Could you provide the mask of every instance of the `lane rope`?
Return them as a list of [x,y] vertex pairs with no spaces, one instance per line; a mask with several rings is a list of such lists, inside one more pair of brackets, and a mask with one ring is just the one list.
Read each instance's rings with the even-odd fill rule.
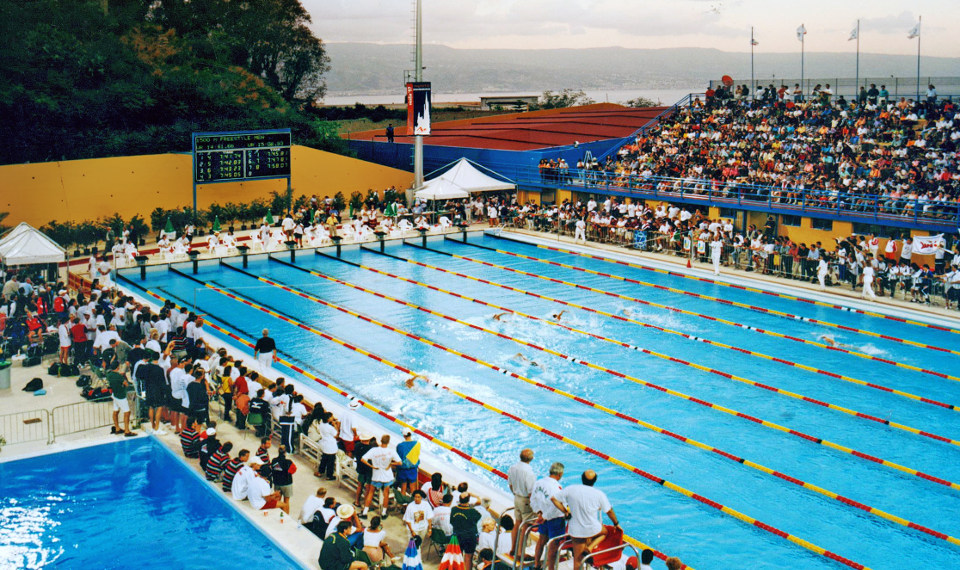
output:
[[[784,433],[852,455],[856,457],[946,486],[960,491],[960,485],[939,477],[908,467],[820,438],[764,420],[715,404],[651,383],[644,383],[645,386],[728,414],[748,420],[771,429],[775,429]],[[459,275],[475,281],[494,284],[483,279],[432,266],[404,258],[380,253],[374,250],[367,250],[375,253],[391,257],[417,265]],[[628,322],[630,319],[615,315],[609,315]],[[339,259],[325,254],[317,253],[331,259]],[[536,297],[542,297],[535,293],[527,293]],[[579,307],[588,310],[593,310],[586,307]],[[507,289],[511,286],[502,285]],[[557,301],[563,303],[568,303],[563,301]]]
[[[798,321],[806,322],[840,330],[918,347],[956,355],[960,355],[960,350],[955,350],[875,332],[794,314],[769,308],[757,306],[667,286],[648,282],[553,261],[499,249],[491,248],[477,244],[449,238],[445,238],[446,241],[490,251],[500,254],[572,270],[629,283],[696,298]],[[452,254],[455,258],[464,259],[468,258]],[[407,242],[403,242],[407,245],[414,245]],[[426,248],[432,251],[438,251],[431,248]]]
[[[666,429],[577,395],[508,370],[435,342],[387,324],[342,306],[326,301],[295,287],[281,284],[265,277],[256,275],[221,261],[221,264],[246,276],[300,297],[366,321],[405,337],[414,338],[420,342],[466,359],[536,387],[561,396],[659,434],[664,435],[696,448],[710,452],[753,469],[884,519],[958,545],[960,540],[941,532],[919,525],[901,517],[886,512],[755,462]],[[390,301],[499,338],[504,338],[524,346],[559,357],[570,362],[605,372],[619,378],[639,380],[619,372],[522,339],[507,335],[401,299],[326,275],[318,275],[329,281],[382,299]]]
[[[282,357],[278,357],[278,361],[292,370],[310,379],[340,396],[348,399],[354,396],[362,406],[391,422],[408,429],[443,449],[456,455],[492,474],[504,480],[508,478],[506,473],[488,464],[482,460],[450,444],[419,428],[400,419],[362,399],[357,395],[352,394],[306,369]],[[222,334],[239,342],[251,350],[255,347],[255,343],[209,321],[204,319],[208,326]],[[665,560],[669,557],[666,554],[634,537],[624,534],[624,540],[641,550],[650,549],[658,559]],[[165,298],[147,289],[136,287],[152,297],[162,302],[166,302]],[[214,317],[240,332],[241,329],[219,317]],[[692,566],[684,564],[683,568],[694,570]],[[125,281],[134,283],[124,277],[120,277]],[[278,354],[287,354],[283,351],[278,350]],[[288,355],[291,360],[295,357]]]
[[[841,563],[849,567],[864,570],[869,570],[866,566],[821,547],[806,540],[779,529],[655,475],[608,454],[602,452],[573,439],[515,415],[438,382],[430,380],[429,384],[455,395],[464,400],[486,409],[604,460],[682,495],[695,500],[727,515],[774,535],[787,540],[817,554]],[[386,366],[411,375],[417,374],[410,369],[285,315],[206,282],[195,279],[171,267],[171,271],[200,283],[205,287],[252,308],[256,309],[372,359]],[[422,337],[385,325],[399,334],[418,340]],[[496,368],[506,374],[510,374],[505,369]],[[432,341],[422,339],[428,344],[435,345]],[[476,361],[473,357],[465,356],[470,360]],[[362,320],[370,319],[361,315]]]
[[960,334],[960,330],[940,325],[918,321],[890,315],[793,295],[786,293],[772,291],[685,273],[625,261],[538,243],[530,243],[513,237],[493,234],[484,234],[490,237],[527,245],[547,250],[601,261],[629,267],[711,284],[810,304],[862,315],[874,317],[950,333]]
[[[960,377],[922,368],[867,354],[829,345],[806,339],[736,322],[718,317],[675,307],[585,285],[545,276],[523,270],[457,255],[446,251],[423,247],[414,243],[404,242],[408,246],[509,272],[591,292],[639,304],[699,318],[754,332],[856,356],[866,359],[881,362],[898,367],[932,375],[941,378],[960,382]],[[415,264],[420,262],[384,253],[386,255]],[[361,246],[361,249],[379,254],[381,252]]]
[[[933,399],[795,362],[681,332],[651,324],[622,317],[611,313],[517,289],[506,285],[496,284],[496,286],[576,308],[593,312],[600,315],[637,324],[681,337],[786,365],[832,378],[906,398],[914,401],[960,412],[960,406],[946,403]],[[518,311],[514,309],[488,302],[364,265],[340,258],[330,258],[377,274],[426,288],[431,290],[553,326],[629,349],[641,351],[651,355],[670,360],[669,356],[653,351],[649,351],[627,342],[572,327],[550,319],[545,319]],[[269,259],[295,269],[309,273],[322,278],[329,278],[325,275],[281,260],[271,256]],[[464,275],[446,269],[429,266],[427,267],[460,276]],[[704,371],[725,375],[712,369],[700,368]],[[399,260],[406,259],[383,254]]]

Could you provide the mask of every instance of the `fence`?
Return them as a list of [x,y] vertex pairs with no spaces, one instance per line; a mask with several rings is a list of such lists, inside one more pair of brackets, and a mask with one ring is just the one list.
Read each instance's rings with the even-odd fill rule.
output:
[[101,402],[77,402],[55,407],[51,410],[39,409],[0,415],[0,436],[10,445],[44,440],[49,445],[58,437],[90,430],[112,426],[112,404],[109,400]]
[[[820,78],[798,78],[755,77],[752,84],[750,79],[734,79],[734,85],[749,85],[752,96],[771,83],[777,88],[784,84],[792,91],[795,84],[800,84],[805,95],[810,95],[817,84],[824,86],[829,83],[835,96],[843,95],[849,100],[857,95],[861,86],[868,88],[874,83],[878,89],[882,86],[886,86],[891,98],[916,98],[918,93],[921,98],[925,97],[928,85],[935,85],[940,98],[952,99],[960,95],[960,77],[944,77],[920,76],[918,86],[917,77],[860,77],[859,81],[855,78],[848,77]],[[718,80],[711,80],[710,86],[715,89],[723,84]]]

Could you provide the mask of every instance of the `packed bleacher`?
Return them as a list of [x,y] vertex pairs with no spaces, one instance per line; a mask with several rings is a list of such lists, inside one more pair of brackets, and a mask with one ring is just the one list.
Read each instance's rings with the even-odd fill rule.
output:
[[877,213],[881,215],[955,220],[960,212],[960,169],[957,152],[960,141],[960,126],[956,122],[956,103],[934,97],[926,101],[882,98],[874,87],[856,102],[834,97],[819,89],[807,100],[770,85],[756,98],[709,92],[703,101],[699,97],[602,161],[591,161],[570,170],[554,161],[540,166],[541,178],[591,186],[598,185],[699,196],[768,202],[794,208]]

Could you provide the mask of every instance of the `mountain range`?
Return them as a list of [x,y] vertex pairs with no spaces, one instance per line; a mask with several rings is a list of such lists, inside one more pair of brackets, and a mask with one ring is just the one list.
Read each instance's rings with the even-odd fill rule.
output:
[[[632,49],[616,47],[585,49],[520,50],[516,49],[458,49],[440,45],[425,45],[423,58],[424,81],[432,81],[435,93],[541,92],[545,90],[578,89],[653,89],[704,88],[708,81],[728,75],[738,79],[750,78],[750,53],[727,52],[705,48]],[[414,67],[412,46],[407,44],[333,43],[325,45],[332,65],[326,76],[329,95],[375,95],[401,92],[406,72]],[[860,78],[916,77],[916,56],[860,53]],[[855,74],[855,53],[805,53],[804,74],[806,78],[853,78]],[[765,83],[774,78],[797,78],[800,74],[800,51],[793,53],[757,53],[755,57],[755,78]],[[921,63],[922,82],[930,77],[935,84],[938,77],[960,75],[960,58],[924,56]]]

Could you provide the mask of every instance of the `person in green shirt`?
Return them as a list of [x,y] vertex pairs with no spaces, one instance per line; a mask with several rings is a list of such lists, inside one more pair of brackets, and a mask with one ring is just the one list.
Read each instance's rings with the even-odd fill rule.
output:
[[124,430],[121,432],[127,437],[132,437],[137,434],[130,430],[130,410],[127,398],[127,388],[130,385],[125,373],[121,371],[122,362],[118,359],[113,359],[108,365],[109,368],[106,377],[110,389],[112,394],[113,410],[113,426],[110,433],[117,434],[121,433],[119,422],[119,415],[121,411],[124,413]]
[[450,523],[460,546],[464,554],[465,568],[472,569],[472,559],[478,543],[479,530],[478,525],[482,517],[481,513],[470,505],[471,496],[467,493],[461,493],[458,505],[451,509]]
[[336,531],[326,538],[323,542],[318,560],[321,570],[365,570],[368,566],[363,562],[354,560],[353,549],[349,541],[348,537],[352,530],[353,524],[349,521],[341,521],[337,526]]

